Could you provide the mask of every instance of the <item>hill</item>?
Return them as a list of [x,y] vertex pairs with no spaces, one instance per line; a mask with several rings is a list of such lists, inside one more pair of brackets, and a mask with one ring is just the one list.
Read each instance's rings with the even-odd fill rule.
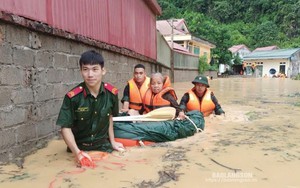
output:
[[215,1],[209,0],[158,0],[159,5],[162,7],[163,14],[157,19],[185,18],[190,31],[194,35],[209,40],[218,46],[213,51],[214,56],[218,58],[220,63],[228,63],[231,57],[227,49],[233,45],[241,44],[245,44],[252,50],[258,47],[276,45],[280,48],[291,48],[300,47],[300,0],[257,0],[253,1],[237,0],[219,0]]

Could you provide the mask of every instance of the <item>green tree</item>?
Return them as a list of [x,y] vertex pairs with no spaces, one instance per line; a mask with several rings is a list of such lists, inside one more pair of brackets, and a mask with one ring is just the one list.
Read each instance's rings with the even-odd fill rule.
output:
[[158,2],[162,9],[163,13],[159,18],[161,20],[173,18],[178,18],[176,17],[180,16],[180,9],[174,5],[175,4],[171,1],[173,0],[158,0]]
[[224,64],[230,64],[231,57],[231,53],[229,52],[228,48],[232,46],[232,44],[230,40],[230,34],[228,28],[227,29],[226,25],[219,25],[219,27],[215,29],[215,30],[213,33],[213,37],[215,38],[215,42],[217,45],[215,49],[213,49],[213,53],[218,55],[219,59],[219,63]]
[[212,10],[211,15],[216,19],[219,21],[224,23],[229,22],[233,12],[233,8],[231,3],[228,1],[225,0],[221,1],[215,1],[214,4],[214,8]]
[[241,44],[245,44],[251,49],[271,45],[276,45],[281,48],[289,48],[300,47],[300,0],[254,0],[252,1],[238,0],[166,0],[158,0],[159,5],[162,7],[163,14],[157,19],[183,18],[186,20],[189,30],[194,36],[206,39],[218,46],[213,51],[213,55],[218,55],[220,63],[229,64],[231,56],[227,49],[233,45]]
[[279,31],[275,23],[271,21],[267,21],[267,22],[262,23],[256,27],[256,28],[253,32],[253,41],[251,42],[254,42],[253,46],[258,47],[262,46],[266,46],[275,44],[278,39],[279,33]]
[[200,56],[199,59],[199,67],[198,65],[199,69],[198,69],[200,74],[202,74],[206,71],[209,70],[209,66],[210,67],[208,63],[207,62],[207,57],[203,55],[204,56]]
[[236,65],[241,65],[242,64],[242,60],[238,53],[237,54],[233,56],[233,63]]

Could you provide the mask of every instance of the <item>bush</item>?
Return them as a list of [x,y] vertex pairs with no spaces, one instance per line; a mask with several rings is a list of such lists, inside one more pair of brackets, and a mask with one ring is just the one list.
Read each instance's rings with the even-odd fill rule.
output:
[[199,73],[202,74],[206,71],[209,70],[210,65],[207,63],[207,57],[205,56],[201,56],[199,59],[199,64],[198,69],[199,67]]
[[210,65],[208,69],[210,71],[218,71],[218,65],[216,64],[212,65],[213,66]]

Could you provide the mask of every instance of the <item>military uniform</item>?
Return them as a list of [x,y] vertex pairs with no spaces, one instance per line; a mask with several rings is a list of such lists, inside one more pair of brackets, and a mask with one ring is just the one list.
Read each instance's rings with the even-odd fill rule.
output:
[[79,149],[87,151],[90,150],[99,150],[108,152],[112,152],[113,149],[109,140],[108,130],[109,128],[109,115],[117,116],[119,111],[117,89],[111,85],[107,83],[101,83],[99,94],[96,98],[90,93],[84,82],[83,82],[66,94],[57,120],[57,125],[63,128],[71,128],[75,138],[76,143]]

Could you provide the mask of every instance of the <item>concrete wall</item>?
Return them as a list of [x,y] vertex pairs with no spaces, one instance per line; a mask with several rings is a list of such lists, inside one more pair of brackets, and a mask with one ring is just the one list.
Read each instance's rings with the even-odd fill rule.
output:
[[198,74],[199,76],[199,74],[198,70],[189,69],[191,70],[183,69],[175,69],[174,72],[174,82],[189,82],[193,80],[194,80],[194,79]]
[[166,66],[166,67],[170,68],[171,56],[171,49],[168,44],[164,37],[163,36],[158,30],[157,33],[157,62],[158,62]]
[[296,52],[298,53],[293,54],[291,58],[291,62],[290,65],[291,65],[288,70],[288,76],[292,77],[296,77],[299,73],[300,75],[300,51]]
[[186,54],[175,51],[174,54],[174,82],[188,82],[194,79],[199,73],[198,68],[199,62],[199,58],[196,56]]
[[199,65],[199,57],[197,56],[187,54],[176,51],[174,51],[174,67],[180,69],[198,69]]

